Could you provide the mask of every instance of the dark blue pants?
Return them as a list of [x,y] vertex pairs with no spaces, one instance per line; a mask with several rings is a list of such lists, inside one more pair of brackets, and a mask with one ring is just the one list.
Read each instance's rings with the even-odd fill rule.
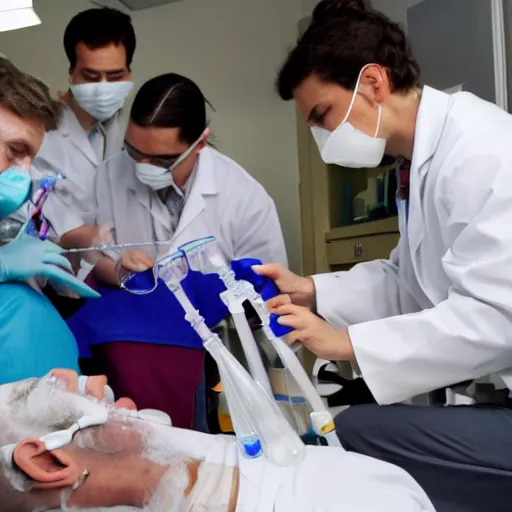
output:
[[512,408],[480,405],[448,407],[396,405],[390,406],[362,405],[350,407],[335,419],[338,436],[346,449],[396,464],[410,473],[428,494],[438,512],[512,512]]

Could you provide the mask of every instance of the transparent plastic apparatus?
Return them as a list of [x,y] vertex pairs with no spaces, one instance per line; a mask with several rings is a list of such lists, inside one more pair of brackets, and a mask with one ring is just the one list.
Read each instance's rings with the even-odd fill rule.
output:
[[186,319],[201,338],[205,348],[213,357],[218,366],[236,435],[243,452],[248,457],[253,458],[264,454],[269,461],[279,466],[288,466],[300,463],[305,455],[305,446],[298,435],[292,428],[281,413],[273,399],[259,382],[255,381],[245,369],[226,348],[219,337],[208,328],[200,314],[194,307],[182,288],[181,281],[188,275],[189,267],[185,255],[181,250],[160,260],[157,264],[158,275],[175,296],[184,310]]
[[[227,289],[221,296],[233,317],[253,377],[271,398],[272,390],[257,346],[243,311],[243,301],[249,301],[260,318],[265,335],[274,348],[285,368],[295,380],[311,408],[310,418],[312,427],[316,435],[324,437],[330,446],[342,447],[337,436],[332,416],[314,386],[292,348],[282,338],[290,330],[277,324],[277,315],[271,315],[260,292],[266,287],[267,299],[279,293],[275,283],[255,273],[252,269],[252,264],[259,263],[255,260],[242,260],[238,262],[237,275],[225,262],[218,248],[214,237],[206,237],[181,246],[180,250],[185,256],[190,269],[207,274],[218,274]],[[228,403],[231,411],[233,408],[228,395]]]

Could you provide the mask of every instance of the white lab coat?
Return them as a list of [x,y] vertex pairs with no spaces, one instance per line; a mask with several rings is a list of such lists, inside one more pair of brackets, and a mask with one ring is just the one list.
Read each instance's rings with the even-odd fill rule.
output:
[[[258,258],[265,262],[277,261],[287,266],[287,257],[281,228],[274,202],[260,184],[235,162],[212,148],[206,147],[200,152],[194,179],[176,230],[171,239],[171,244],[165,251],[175,250],[184,243],[203,237],[214,235],[226,261],[246,257]],[[108,223],[114,224],[115,243],[150,242],[155,240],[154,232],[164,232],[171,223],[170,213],[155,191],[138,180],[135,171],[135,164],[125,151],[121,151],[101,165],[98,170],[96,185],[96,222],[98,226]],[[161,223],[161,229],[154,229],[153,222]]]
[[[64,104],[62,116],[58,129],[46,134],[40,150],[35,158],[31,172],[34,179],[38,179],[46,175],[54,175],[59,172],[65,179],[58,181],[54,191],[49,197],[44,207],[44,214],[49,221],[56,235],[59,236],[86,223],[93,223],[94,217],[94,186],[96,171],[100,162],[89,140],[87,133],[80,124],[70,107]],[[118,113],[104,125],[106,133],[105,159],[122,149],[125,130],[125,124],[121,119],[121,114]]]
[[449,385],[497,373],[512,390],[512,116],[493,105],[465,92],[449,95],[425,86],[423,92],[417,122],[410,178],[410,208],[407,225],[402,215],[400,221],[401,240],[389,259],[363,263],[348,271],[314,277],[320,314],[339,329],[348,326],[357,362],[366,381],[377,401],[382,404],[397,402]]

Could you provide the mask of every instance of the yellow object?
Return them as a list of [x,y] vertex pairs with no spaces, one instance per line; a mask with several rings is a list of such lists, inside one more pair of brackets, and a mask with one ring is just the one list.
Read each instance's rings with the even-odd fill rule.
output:
[[[227,403],[224,392],[222,390],[219,397],[219,404],[218,413],[219,425],[223,433],[234,432],[234,428],[231,420]],[[223,385],[220,384],[221,390]]]
[[326,434],[335,430],[335,425],[333,421],[331,421],[329,422],[321,428],[321,434],[322,436]]

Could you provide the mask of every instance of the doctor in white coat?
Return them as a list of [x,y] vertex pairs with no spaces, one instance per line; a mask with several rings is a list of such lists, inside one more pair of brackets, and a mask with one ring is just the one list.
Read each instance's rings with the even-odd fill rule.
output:
[[[170,72],[152,79],[142,86],[135,97],[126,134],[124,150],[105,161],[98,171],[96,185],[96,226],[112,223],[114,242],[120,244],[161,241],[170,243],[145,250],[132,250],[124,254],[113,252],[95,264],[94,275],[98,282],[119,287],[120,267],[133,271],[143,271],[152,266],[157,259],[191,240],[214,235],[227,263],[234,259],[249,257],[268,262],[277,261],[286,267],[287,258],[283,237],[275,204],[263,187],[235,162],[208,145],[210,131],[207,127],[206,100],[198,86],[188,78]],[[98,302],[86,305],[74,321],[76,337],[93,344],[93,358],[110,378],[116,394],[129,396],[141,407],[161,409],[170,414],[175,425],[190,429],[195,426],[193,414],[196,390],[203,375],[203,351],[189,325],[182,326],[184,312],[167,289],[143,296],[135,296],[108,288]],[[219,302],[218,292],[203,282],[199,287],[208,304]],[[216,323],[226,315],[222,306],[222,315],[211,322]],[[139,377],[135,386],[133,378],[135,374]]]
[[[114,226],[114,242],[120,244],[135,242],[172,241],[171,245],[161,249],[166,253],[189,241],[211,235],[215,236],[227,261],[245,257],[257,258],[267,262],[276,261],[287,267],[287,257],[281,228],[274,202],[262,186],[235,162],[208,145],[210,131],[206,126],[206,100],[197,85],[185,77],[171,73],[156,77],[143,85],[135,98],[125,139],[125,149],[104,162],[98,173],[96,184],[96,224],[100,226],[110,223]],[[106,259],[96,265],[95,274],[110,285],[119,283],[111,260]],[[123,259],[129,265],[139,258],[147,263],[147,251],[130,251]],[[151,252],[152,259],[164,255]],[[136,264],[134,270],[141,269]]]
[[96,8],[79,13],[69,22],[64,35],[64,46],[69,62],[69,89],[62,99],[64,105],[62,117],[58,129],[46,134],[43,144],[33,164],[32,173],[35,179],[42,176],[59,174],[64,178],[58,181],[56,188],[45,205],[44,212],[57,236],[61,238],[61,244],[67,247],[86,246],[90,243],[90,230],[82,228],[85,222],[94,223],[94,187],[96,171],[101,162],[121,149],[126,124],[122,122],[120,110],[133,85],[131,81],[131,65],[136,44],[135,33],[129,16],[117,10],[108,8]]
[[[289,341],[300,341],[321,358],[356,362],[378,404],[395,404],[422,393],[492,375],[502,388],[512,389],[512,116],[465,91],[452,96],[420,84],[420,74],[402,29],[361,0],[322,0],[314,12],[313,23],[288,58],[278,77],[278,89],[283,100],[294,99],[312,130],[324,162],[358,168],[378,166],[385,153],[411,161],[409,181],[398,184],[400,242],[388,259],[359,264],[349,271],[303,278],[272,264],[258,271],[274,278],[284,295],[270,304],[283,316],[280,323],[294,328]],[[427,491],[439,511],[472,510],[510,510],[508,487],[512,477],[511,402],[507,390],[493,393],[494,406],[453,407],[367,406],[353,407],[338,417],[337,426],[342,443],[349,449],[398,463],[411,472]]]

